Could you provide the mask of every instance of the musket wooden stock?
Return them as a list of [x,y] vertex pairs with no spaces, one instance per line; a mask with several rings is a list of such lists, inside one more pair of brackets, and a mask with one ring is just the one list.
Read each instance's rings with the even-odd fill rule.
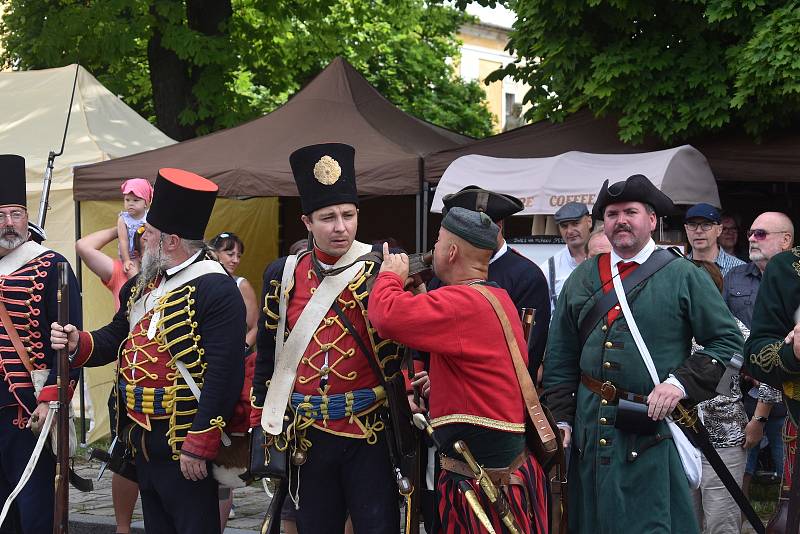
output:
[[[68,494],[69,472],[69,416],[68,409],[69,367],[68,352],[65,348],[57,351],[57,379],[58,399],[57,422],[57,448],[56,455],[57,459],[55,479],[55,492],[53,534],[66,534],[68,530]],[[68,266],[67,262],[59,262],[58,267],[58,289],[57,296],[58,306],[57,319],[59,324],[63,326],[69,323],[69,289]]]

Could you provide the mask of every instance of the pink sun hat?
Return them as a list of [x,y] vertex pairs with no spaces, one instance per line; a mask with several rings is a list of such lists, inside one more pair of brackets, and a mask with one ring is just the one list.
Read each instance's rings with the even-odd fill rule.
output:
[[153,188],[148,180],[141,178],[134,178],[126,180],[122,185],[121,188],[123,195],[130,193],[145,200],[148,206],[152,203],[153,192]]

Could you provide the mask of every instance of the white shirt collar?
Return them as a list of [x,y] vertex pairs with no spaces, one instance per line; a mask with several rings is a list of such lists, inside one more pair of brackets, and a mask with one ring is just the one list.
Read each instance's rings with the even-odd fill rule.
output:
[[191,264],[195,262],[195,261],[204,251],[200,250],[182,263],[176,266],[166,269],[166,276],[169,277],[173,275],[187,267]]
[[505,254],[509,249],[508,245],[504,240],[503,244],[498,250],[492,257],[489,262],[489,264],[490,264],[497,260]]
[[618,256],[614,250],[611,251],[610,256],[611,265],[617,265],[620,261],[629,262],[634,262],[641,265],[645,262],[656,249],[656,243],[650,238],[647,243],[642,249],[642,250],[633,257],[629,259],[624,259]]

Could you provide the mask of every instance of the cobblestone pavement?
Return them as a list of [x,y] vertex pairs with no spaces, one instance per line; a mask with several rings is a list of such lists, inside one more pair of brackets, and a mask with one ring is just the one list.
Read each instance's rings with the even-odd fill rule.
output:
[[[70,486],[69,504],[71,517],[80,517],[82,521],[90,521],[96,517],[98,523],[113,525],[114,513],[111,495],[111,471],[106,471],[100,481],[95,480],[98,474],[99,462],[76,461],[75,470],[82,477],[91,479],[94,484],[94,491],[86,493],[82,493]],[[259,531],[263,517],[269,502],[269,498],[265,493],[260,482],[256,482],[252,486],[234,489],[235,518],[229,519],[225,533],[247,533]],[[141,502],[137,501],[134,516],[134,527],[143,527],[142,520]],[[108,530],[98,528],[95,532],[104,532]]]

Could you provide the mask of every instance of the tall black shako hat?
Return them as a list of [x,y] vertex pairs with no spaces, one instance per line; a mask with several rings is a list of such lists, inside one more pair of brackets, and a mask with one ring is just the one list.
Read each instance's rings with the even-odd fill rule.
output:
[[218,190],[218,186],[209,180],[191,172],[174,168],[162,168],[158,172],[154,187],[152,203],[146,217],[148,223],[162,232],[177,235],[183,239],[202,240],[213,208]]
[[609,186],[609,179],[605,181],[598,195],[591,214],[595,220],[603,220],[604,208],[612,203],[627,202],[640,202],[650,204],[654,209],[658,217],[668,216],[676,214],[676,209],[671,199],[657,188],[648,178],[640,174],[630,176],[625,180],[617,182]]
[[22,156],[10,154],[2,154],[0,157],[0,206],[19,206],[25,208],[27,207],[26,196],[25,162]]
[[352,203],[358,206],[358,195],[356,186],[354,162],[355,150],[352,146],[339,143],[328,143],[307,146],[294,151],[290,156],[290,163],[301,200],[302,213],[308,215],[321,208],[337,204]]
[[516,197],[486,190],[474,185],[470,185],[457,192],[446,195],[442,198],[444,206],[443,215],[446,215],[449,210],[455,207],[462,207],[472,211],[486,213],[495,223],[525,209],[523,203]]

